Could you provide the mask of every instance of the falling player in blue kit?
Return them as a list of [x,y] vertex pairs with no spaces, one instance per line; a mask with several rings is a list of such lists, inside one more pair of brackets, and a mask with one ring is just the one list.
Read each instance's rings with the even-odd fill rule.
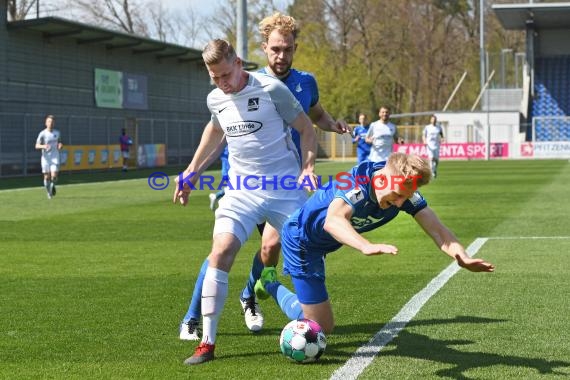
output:
[[460,266],[474,272],[492,272],[495,266],[483,260],[469,257],[458,240],[429,207],[417,188],[427,184],[431,178],[431,171],[428,163],[418,156],[392,152],[387,162],[374,162],[368,161],[356,166],[348,173],[337,175],[336,180],[318,191],[285,222],[282,231],[282,248],[284,260],[284,273],[291,276],[296,295],[276,280],[276,268],[266,267],[255,287],[257,297],[263,299],[272,296],[283,311],[291,319],[307,318],[318,322],[325,332],[333,332],[334,318],[325,283],[325,256],[346,244],[367,256],[398,253],[398,248],[393,245],[370,242],[360,234],[380,227],[393,220],[401,210],[411,215],[444,253],[455,259]]

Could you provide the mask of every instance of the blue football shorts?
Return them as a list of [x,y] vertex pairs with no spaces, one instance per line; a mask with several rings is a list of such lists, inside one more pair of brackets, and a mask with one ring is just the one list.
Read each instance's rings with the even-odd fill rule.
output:
[[328,294],[325,283],[325,252],[321,252],[314,250],[308,251],[305,249],[304,240],[296,219],[297,213],[295,214],[285,222],[282,232],[282,248],[284,264],[284,273],[290,275],[297,295],[299,300],[302,304],[317,304],[328,300]]

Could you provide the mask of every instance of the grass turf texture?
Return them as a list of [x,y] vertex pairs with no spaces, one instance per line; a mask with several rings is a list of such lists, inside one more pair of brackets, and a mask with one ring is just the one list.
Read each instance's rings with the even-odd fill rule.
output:
[[[48,202],[39,177],[35,188],[0,191],[0,353],[0,378],[103,379],[201,379],[224,378],[325,379],[399,311],[404,304],[452,261],[440,252],[409,216],[403,214],[390,224],[366,235],[369,239],[397,245],[401,249],[398,256],[366,257],[347,247],[327,257],[327,283],[336,318],[336,331],[327,337],[327,351],[318,363],[307,365],[292,364],[279,352],[278,335],[287,321],[271,300],[262,302],[266,320],[263,332],[253,335],[246,330],[238,300],[239,293],[246,280],[253,254],[260,244],[257,234],[241,249],[230,275],[230,293],[220,322],[215,361],[196,367],[183,366],[182,361],[194,351],[195,343],[178,341],[178,323],[185,312],[199,267],[210,248],[213,215],[208,208],[208,191],[195,192],[186,208],[170,204],[172,190],[152,191],[145,180],[129,172],[131,180],[71,185],[63,175],[55,198]],[[566,378],[570,373],[569,312],[570,240],[559,239],[523,240],[520,236],[570,236],[570,205],[565,187],[570,181],[570,164],[566,161],[442,162],[439,179],[422,190],[432,208],[466,246],[477,237],[514,237],[510,240],[489,240],[478,254],[498,265],[494,274],[476,274],[461,270],[421,311],[400,335],[383,350],[361,377],[366,379],[387,378]],[[318,174],[326,175],[349,169],[350,163],[318,163]]]

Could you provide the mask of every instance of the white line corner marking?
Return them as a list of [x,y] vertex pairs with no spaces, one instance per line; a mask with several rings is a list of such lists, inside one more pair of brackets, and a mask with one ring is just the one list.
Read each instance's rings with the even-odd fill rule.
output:
[[[386,324],[369,342],[357,349],[354,355],[340,368],[333,373],[330,380],[339,380],[356,379],[373,360],[376,355],[410,322],[423,306],[451,277],[457,273],[460,268],[455,261],[441,272],[423,289],[411,298],[391,321]],[[465,251],[470,257],[476,254],[480,249],[489,239],[487,238],[477,238]]]

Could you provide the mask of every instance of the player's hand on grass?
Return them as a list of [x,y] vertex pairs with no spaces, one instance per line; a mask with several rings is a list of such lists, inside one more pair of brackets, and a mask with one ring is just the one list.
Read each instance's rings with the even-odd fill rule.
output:
[[473,272],[493,272],[496,266],[482,259],[477,259],[466,257],[462,257],[458,255],[456,258],[459,266]]
[[365,245],[361,251],[364,255],[373,255],[390,254],[395,255],[398,253],[398,249],[396,246],[385,244],[375,244],[372,243]]

